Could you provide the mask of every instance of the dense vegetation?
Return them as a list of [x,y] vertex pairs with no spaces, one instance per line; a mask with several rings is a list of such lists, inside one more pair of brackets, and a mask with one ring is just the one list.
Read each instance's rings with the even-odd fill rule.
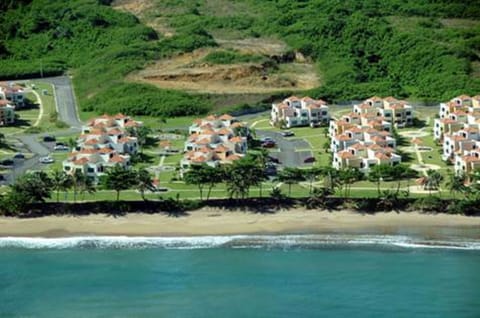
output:
[[[325,85],[310,92],[313,96],[333,100],[361,99],[375,94],[384,96],[391,95],[429,100],[446,100],[459,93],[477,94],[480,90],[479,66],[480,62],[480,23],[474,23],[480,13],[480,1],[441,0],[435,1],[368,0],[364,1],[349,0],[343,1],[314,0],[310,1],[267,0],[263,1],[245,0],[232,3],[228,1],[186,0],[167,0],[156,4],[159,8],[155,15],[168,18],[172,27],[187,25],[205,28],[208,32],[224,34],[239,33],[244,37],[275,36],[282,38],[294,49],[317,62]],[[218,13],[223,3],[227,12]]]
[[150,28],[141,25],[133,15],[116,11],[109,7],[107,1],[87,0],[63,1],[34,0],[8,3],[2,3],[3,10],[8,7],[8,11],[0,16],[0,78],[16,78],[55,75],[72,68],[77,95],[83,109],[110,113],[120,111],[131,114],[141,114],[171,116],[204,113],[209,107],[209,103],[199,97],[179,92],[158,89],[148,85],[127,83],[122,80],[125,75],[134,70],[143,67],[147,61],[177,53],[191,51],[199,47],[216,45],[211,36],[200,28],[192,29],[185,28],[184,32],[178,33],[173,37],[159,40],[157,34]]
[[[155,3],[155,10],[151,10],[151,16],[164,18],[175,32],[172,37],[162,38],[152,29],[141,24],[134,15],[114,10],[110,7],[111,0],[7,0],[0,3],[0,78],[17,78],[58,74],[71,69],[80,103],[84,110],[168,116],[202,113],[209,109],[210,103],[205,97],[165,90],[142,84],[124,84],[125,75],[156,59],[216,44],[211,34],[234,34],[241,37],[254,37],[265,36],[282,38],[294,50],[317,62],[324,86],[307,93],[329,100],[361,99],[375,94],[431,100],[446,100],[459,93],[476,94],[480,92],[480,24],[474,20],[480,15],[480,1],[441,0],[407,1],[352,0],[340,1],[316,0],[307,1],[273,0],[256,1],[252,0],[229,1],[221,0],[167,0]],[[228,51],[221,51],[207,58],[214,63],[230,63],[255,58]],[[230,9],[221,11],[224,4]]]

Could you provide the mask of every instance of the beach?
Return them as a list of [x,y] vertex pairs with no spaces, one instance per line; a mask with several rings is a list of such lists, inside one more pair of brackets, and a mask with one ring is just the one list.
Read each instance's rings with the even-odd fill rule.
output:
[[322,211],[299,208],[279,211],[275,213],[264,214],[247,211],[229,211],[213,208],[203,208],[178,217],[161,214],[152,214],[134,213],[123,216],[115,216],[103,214],[95,214],[84,216],[50,216],[34,218],[22,218],[0,217],[0,236],[40,237],[103,236],[164,236],[168,237],[179,236],[229,235],[278,234],[367,234],[390,235],[420,235],[431,238],[460,237],[480,239],[480,217],[440,214],[425,214],[414,212],[363,214],[351,211]]

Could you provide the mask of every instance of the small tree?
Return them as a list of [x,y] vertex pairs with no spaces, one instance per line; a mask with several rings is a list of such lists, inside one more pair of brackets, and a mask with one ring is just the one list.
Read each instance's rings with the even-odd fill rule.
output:
[[136,180],[134,172],[127,169],[119,165],[117,165],[112,168],[108,170],[104,176],[103,175],[102,182],[103,186],[107,189],[116,191],[116,200],[118,203],[120,196],[120,191],[126,190],[130,188],[134,185]]
[[285,168],[284,170],[280,172],[278,176],[278,180],[287,184],[289,190],[288,195],[290,198],[291,194],[291,187],[292,185],[301,181],[304,181],[305,179],[303,171],[297,168]]
[[453,197],[454,200],[455,198],[455,194],[458,193],[464,193],[466,192],[465,179],[466,179],[464,174],[459,175],[453,174],[455,173],[450,173],[447,181],[446,184],[447,189],[452,193]]
[[59,201],[59,197],[60,191],[67,191],[72,185],[72,177],[64,172],[65,171],[58,170],[54,170],[51,176],[52,188],[52,190],[56,191],[56,200],[57,204]]
[[247,156],[239,160],[234,161],[234,163],[227,168],[225,172],[225,180],[227,184],[227,188],[231,198],[235,197],[238,198],[244,198],[248,197],[250,188],[253,186],[258,186],[263,179],[264,172],[250,156]]
[[142,200],[146,200],[145,196],[145,192],[147,191],[151,191],[151,192],[155,191],[155,187],[152,181],[152,179],[149,172],[145,169],[140,169],[135,172],[135,183],[140,193]]

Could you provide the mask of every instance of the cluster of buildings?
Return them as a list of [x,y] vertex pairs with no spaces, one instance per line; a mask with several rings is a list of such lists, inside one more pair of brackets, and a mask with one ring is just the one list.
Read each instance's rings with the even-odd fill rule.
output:
[[90,120],[86,125],[82,127],[82,132],[76,143],[76,146],[63,163],[63,170],[67,173],[72,174],[77,170],[83,172],[86,176],[91,178],[95,181],[111,167],[118,165],[128,169],[131,165],[131,155],[138,152],[139,146],[137,138],[130,135],[127,129],[131,127],[140,127],[142,123],[134,120],[129,117],[122,114],[118,114],[113,116],[106,115]]
[[325,101],[321,100],[315,100],[309,97],[299,98],[295,96],[284,99],[282,103],[276,104],[272,104],[271,114],[271,118],[270,122],[272,126],[280,125],[288,128],[300,126],[309,126],[327,125],[330,120],[329,108]]
[[193,124],[189,127],[189,136],[184,146],[184,155],[180,163],[182,171],[188,170],[192,165],[199,164],[206,164],[212,167],[216,167],[222,164],[229,164],[243,157],[247,151],[247,137],[239,135],[238,131],[245,127],[243,123],[239,122],[236,118],[226,114],[219,116],[211,115],[205,118],[195,120]]
[[362,104],[354,105],[352,112],[344,115],[337,119],[330,121],[329,130],[329,134],[331,138],[331,143],[330,148],[333,154],[333,167],[337,169],[348,168],[346,167],[357,168],[363,172],[368,172],[370,167],[381,164],[394,165],[401,163],[401,156],[395,153],[396,141],[392,136],[392,131],[393,127],[403,127],[413,124],[413,111],[411,106],[392,97],[388,97],[383,99],[375,96],[366,100]]
[[15,121],[15,109],[23,107],[25,104],[25,93],[23,87],[19,85],[14,83],[0,82],[0,126],[5,126],[13,124]]
[[463,174],[467,176],[472,172],[480,167],[480,95],[472,97],[466,95],[462,95],[452,99],[448,102],[440,104],[439,118],[434,120],[434,139],[442,145],[443,150],[442,155],[442,159],[454,163],[455,174]]

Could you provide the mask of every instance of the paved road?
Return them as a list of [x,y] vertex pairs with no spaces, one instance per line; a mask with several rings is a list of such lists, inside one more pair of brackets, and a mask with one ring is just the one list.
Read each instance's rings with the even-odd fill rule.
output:
[[309,149],[310,145],[306,141],[302,139],[296,139],[291,137],[287,138],[283,137],[280,133],[271,131],[256,130],[257,137],[260,138],[265,137],[269,137],[276,141],[277,147],[277,151],[274,150],[270,152],[270,155],[278,159],[282,166],[287,167],[298,167],[312,165],[304,162],[308,157],[313,157],[312,151],[308,150],[296,151],[296,149]]
[[71,126],[71,128],[53,133],[49,132],[38,134],[23,134],[13,137],[23,144],[22,148],[26,148],[35,155],[31,159],[25,160],[16,160],[14,168],[10,169],[10,173],[5,174],[5,183],[10,184],[19,176],[23,174],[28,170],[41,170],[49,165],[39,163],[39,158],[47,155],[51,153],[55,143],[46,143],[39,141],[46,135],[62,136],[69,135],[73,133],[79,133],[82,125],[77,115],[77,107],[73,92],[70,78],[66,76],[42,78],[41,81],[47,82],[52,84],[54,88],[57,106],[56,107],[59,115],[59,119]]
[[72,127],[81,128],[82,124],[78,117],[76,101],[74,95],[72,87],[70,78],[67,76],[60,76],[56,77],[45,78],[41,80],[50,83],[54,86],[57,108],[59,115],[60,120],[66,123]]

